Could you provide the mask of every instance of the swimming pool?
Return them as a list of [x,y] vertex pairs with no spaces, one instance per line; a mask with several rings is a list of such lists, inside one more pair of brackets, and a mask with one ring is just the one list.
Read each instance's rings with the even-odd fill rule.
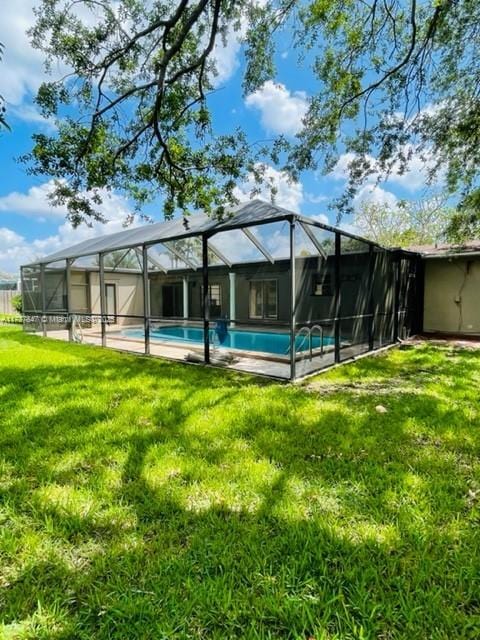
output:
[[[280,355],[288,355],[290,343],[290,333],[254,331],[239,329],[229,329],[221,345],[213,334],[215,328],[211,328],[211,339],[214,345],[226,348],[275,354]],[[151,340],[199,344],[204,344],[203,329],[198,327],[169,326],[151,330],[150,335]],[[124,337],[137,338],[144,338],[144,329],[125,329],[121,332]],[[304,335],[297,335],[296,340],[297,353],[309,349],[309,342]],[[312,335],[312,347],[316,349],[322,346],[320,334]],[[334,338],[327,336],[323,336],[323,346],[334,344]]]

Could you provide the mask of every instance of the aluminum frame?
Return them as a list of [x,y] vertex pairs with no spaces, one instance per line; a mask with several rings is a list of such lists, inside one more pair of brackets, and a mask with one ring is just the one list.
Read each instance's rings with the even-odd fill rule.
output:
[[[40,268],[42,335],[47,336],[46,319],[51,313],[47,310],[45,276],[46,267],[51,263],[65,260],[67,300],[68,336],[72,339],[71,270],[75,259],[98,254],[98,267],[100,291],[101,340],[102,347],[107,345],[106,332],[105,269],[104,256],[113,251],[125,251],[113,271],[127,252],[133,249],[137,257],[143,290],[143,316],[135,316],[143,320],[144,332],[144,353],[150,355],[151,308],[150,304],[149,263],[167,275],[182,269],[167,269],[148,254],[149,247],[160,244],[169,252],[175,255],[194,271],[201,268],[203,287],[203,305],[204,363],[209,364],[211,360],[210,347],[209,271],[209,252],[213,253],[229,269],[238,264],[249,267],[247,262],[237,263],[230,260],[220,252],[212,242],[212,238],[225,231],[240,230],[260,252],[270,265],[285,260],[273,258],[266,246],[251,232],[250,228],[281,222],[289,222],[289,250],[290,296],[291,302],[289,315],[290,353],[290,379],[295,380],[297,376],[296,362],[297,302],[295,241],[296,224],[304,231],[322,259],[327,260],[327,255],[313,232],[312,227],[335,234],[335,250],[333,255],[334,317],[322,320],[334,323],[334,363],[341,362],[341,320],[368,319],[368,352],[374,351],[375,318],[373,285],[375,266],[375,249],[382,251],[394,264],[393,342],[398,339],[400,304],[400,257],[416,260],[416,273],[421,273],[420,255],[413,252],[385,248],[374,242],[352,233],[269,204],[268,215],[252,214],[252,219],[242,220],[242,207],[237,215],[225,221],[205,221],[195,230],[184,229],[181,233],[166,236],[161,233],[139,242],[139,233],[129,235],[131,242],[122,243],[123,232],[114,235],[113,245],[100,244],[98,239],[88,241],[21,267],[23,282],[25,269]],[[368,294],[367,313],[348,316],[341,316],[341,275],[342,255],[341,236],[359,241],[368,246]],[[173,250],[167,243],[192,237],[200,238],[202,246],[202,265],[195,265],[180,251]],[[419,282],[415,294],[415,309],[413,316],[412,330],[421,330],[421,309],[423,296]],[[101,250],[95,252],[95,246],[101,246]],[[250,208],[259,200],[249,204]]]

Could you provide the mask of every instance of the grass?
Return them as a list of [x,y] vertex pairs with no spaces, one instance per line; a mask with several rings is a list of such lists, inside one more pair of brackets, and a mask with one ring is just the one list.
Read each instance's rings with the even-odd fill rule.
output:
[[22,324],[22,317],[20,314],[14,313],[0,313],[0,325],[3,324],[7,325],[14,324]]
[[[301,386],[279,385],[233,373],[142,358],[86,346],[65,344],[23,334],[17,327],[0,327],[0,638],[13,639],[297,638],[302,639],[474,639],[480,635],[480,568],[479,529],[480,477],[480,352],[425,346],[396,351],[340,368]],[[377,404],[388,410],[379,414]]]

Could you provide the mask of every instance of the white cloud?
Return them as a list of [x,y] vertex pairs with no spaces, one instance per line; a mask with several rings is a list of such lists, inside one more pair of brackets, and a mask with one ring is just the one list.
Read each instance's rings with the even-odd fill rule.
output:
[[[427,186],[429,170],[434,166],[434,158],[432,153],[426,150],[421,154],[416,153],[411,145],[405,145],[402,150],[403,154],[408,158],[407,167],[403,173],[400,172],[400,163],[395,163],[384,183],[398,186],[411,193],[417,192]],[[335,166],[329,175],[335,179],[342,180],[346,180],[348,176],[350,163],[356,158],[355,154],[349,152],[341,155],[338,160]],[[366,184],[376,184],[381,176],[380,168],[375,158],[368,154],[365,159],[370,162],[373,170],[366,180]],[[441,171],[438,177],[438,181],[442,182],[442,175]]]
[[212,83],[216,86],[222,85],[230,79],[239,67],[239,61],[238,56],[241,46],[241,34],[232,30],[227,35],[225,44],[220,40],[216,41],[213,52],[213,56],[215,63],[217,73]]
[[[103,204],[99,207],[108,222],[94,222],[91,227],[83,225],[74,229],[69,222],[65,221],[58,226],[56,233],[46,237],[28,241],[25,237],[6,227],[0,228],[0,269],[13,273],[17,272],[20,265],[29,263],[40,257],[57,251],[65,247],[79,243],[86,239],[117,232],[123,230],[126,218],[131,214],[128,204],[124,198],[116,194],[111,194],[103,192]],[[64,219],[66,210],[62,208],[55,209],[52,207],[46,208],[45,197],[50,183],[46,183],[37,187],[32,188],[25,194],[14,192],[0,199],[0,205],[4,210],[34,216],[38,210],[42,217],[47,216],[51,218]],[[139,221],[135,220],[133,226],[138,225]],[[18,208],[11,208],[16,203]]]
[[309,217],[316,221],[321,223],[324,224],[330,224],[328,217],[324,214],[316,214],[314,215],[310,215]]
[[38,186],[30,187],[26,193],[14,191],[4,196],[0,197],[0,211],[11,212],[33,218],[43,221],[47,218],[61,219],[65,217],[67,211],[65,207],[53,207],[50,203],[47,196],[54,186],[54,181],[51,180]]
[[306,191],[305,196],[305,200],[313,204],[320,204],[328,201],[330,197],[323,195],[319,194],[317,195]]
[[[347,180],[349,173],[349,166],[351,162],[355,159],[356,155],[350,152],[341,155],[332,170],[328,175],[337,180]],[[375,162],[371,156],[366,156],[369,161]]]
[[41,125],[43,129],[50,132],[56,130],[56,126],[54,120],[43,116],[41,114],[35,106],[30,104],[23,104],[19,105],[10,105],[8,111],[9,121],[12,116],[27,123],[32,123]]
[[225,43],[220,38],[216,41],[213,52],[213,57],[215,64],[217,74],[213,80],[213,85],[218,86],[224,84],[232,77],[240,65],[239,54],[241,47],[241,41],[247,30],[241,27],[239,31],[235,32],[232,28],[227,33]]
[[31,47],[26,31],[34,24],[33,7],[38,4],[35,0],[16,0],[14,8],[2,12],[2,27],[1,40],[5,47],[3,59],[1,66],[1,90],[5,100],[13,105],[20,105],[28,93],[35,93],[45,76],[43,69],[43,57],[41,53]]
[[[398,165],[394,167],[386,182],[394,184],[399,186],[410,192],[414,192],[426,187],[428,182],[428,174],[435,164],[435,160],[431,151],[425,151],[421,156],[414,152],[412,145],[406,145],[403,151],[406,155],[411,153],[411,157],[408,163],[408,167],[404,173],[400,173]],[[440,183],[443,179],[443,174],[441,171],[437,178]]]
[[390,207],[394,207],[398,204],[398,200],[395,194],[376,185],[367,184],[360,188],[353,201],[354,207],[358,208],[365,203],[371,203],[389,206]]
[[0,229],[0,246],[5,247],[12,245],[16,245],[22,241],[23,237],[18,234],[14,231],[10,229],[4,227]]
[[341,229],[350,233],[364,237],[364,233],[358,225],[350,223],[342,222],[337,225],[339,229]]
[[0,271],[14,274],[18,273],[18,269],[19,265],[25,262],[29,262],[33,256],[30,248],[24,238],[9,228],[4,227],[0,227]]
[[275,133],[290,135],[294,135],[300,131],[302,127],[302,121],[307,111],[308,106],[307,101],[307,96],[305,92],[290,92],[285,85],[275,83],[271,80],[264,82],[263,86],[248,96],[245,101],[247,106],[255,108],[259,110],[261,114],[261,123],[266,130]]
[[[304,199],[302,184],[291,180],[286,172],[276,170],[272,166],[267,166],[265,173],[265,178],[268,183],[276,188],[277,192],[275,198],[275,202],[280,206],[295,212],[300,211],[300,206]],[[252,175],[245,182],[237,187],[235,191],[235,196],[241,201],[248,200],[257,187]],[[271,201],[269,187],[264,185],[259,194],[254,196],[267,201]]]

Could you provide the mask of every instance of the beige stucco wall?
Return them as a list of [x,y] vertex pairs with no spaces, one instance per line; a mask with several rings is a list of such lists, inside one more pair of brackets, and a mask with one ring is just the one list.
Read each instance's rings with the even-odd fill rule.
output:
[[[117,273],[111,273],[105,272],[105,284],[111,283],[116,285],[117,314],[122,315],[143,316],[144,312],[143,303],[143,280],[141,274]],[[100,297],[99,274],[92,271],[90,275],[90,284],[91,310],[92,314],[100,314]],[[139,324],[143,320],[132,318],[123,318],[117,317],[117,324]]]
[[425,261],[424,327],[425,332],[446,332],[472,334],[480,334],[480,257],[472,257],[467,259],[453,258],[430,259]]
[[89,313],[88,294],[88,286],[85,273],[72,271],[71,276],[71,287],[69,292],[70,300],[70,308],[72,312],[88,314]]

